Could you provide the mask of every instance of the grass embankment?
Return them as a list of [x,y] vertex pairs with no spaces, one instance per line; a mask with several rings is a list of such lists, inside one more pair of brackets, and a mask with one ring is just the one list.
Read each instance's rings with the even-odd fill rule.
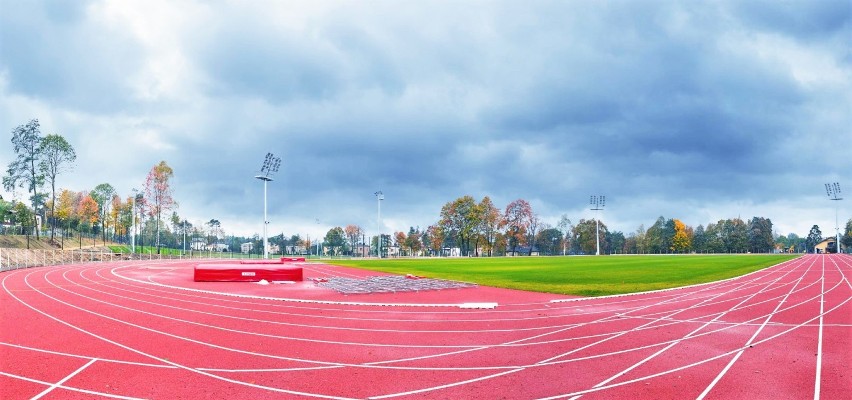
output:
[[[57,235],[52,242],[49,234],[41,235],[37,241],[34,235],[30,235],[28,239],[26,235],[0,235],[0,248],[9,248],[39,250],[60,250],[63,245],[63,239]],[[90,238],[83,238],[81,242],[78,236],[73,237],[66,237],[64,240],[64,250],[72,250],[81,248],[104,247],[103,243],[99,237],[94,239]],[[113,242],[107,241],[107,246]]]
[[365,260],[333,260],[333,264],[400,274],[412,274],[428,277],[473,282],[482,285],[531,291],[584,296],[597,296],[638,292],[677,287],[726,279],[742,275],[795,258],[798,255],[684,255],[680,256],[610,256],[588,257],[516,257],[494,258],[437,258]]

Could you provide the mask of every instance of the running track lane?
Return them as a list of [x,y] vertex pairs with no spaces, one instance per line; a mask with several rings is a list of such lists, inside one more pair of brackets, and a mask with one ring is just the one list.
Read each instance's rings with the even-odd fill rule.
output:
[[[673,290],[617,297],[582,299],[481,287],[440,292],[343,296],[307,283],[294,285],[210,284],[192,282],[192,264],[167,262],[72,265],[11,271],[0,274],[0,399],[129,398],[518,398],[522,399],[669,398],[727,399],[732,398],[849,399],[852,325],[852,257],[845,255],[809,255],[735,279]],[[326,265],[304,264],[306,277],[367,275],[372,273]],[[462,309],[451,305],[468,301],[500,303],[496,309]],[[396,304],[384,307],[362,303]]]

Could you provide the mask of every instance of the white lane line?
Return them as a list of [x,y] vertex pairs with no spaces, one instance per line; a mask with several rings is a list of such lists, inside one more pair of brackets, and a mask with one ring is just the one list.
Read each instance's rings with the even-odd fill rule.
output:
[[462,385],[490,379],[524,370],[526,368],[518,368],[520,369],[510,370],[499,373],[471,379],[459,382],[452,383],[434,387],[423,388],[401,393],[396,393],[369,397],[369,399],[383,399],[416,394]]
[[46,395],[79,373],[97,361],[97,358],[91,360],[73,372],[62,379],[58,382],[51,385],[46,389],[37,395],[31,398],[31,400],[36,400]]
[[[45,312],[25,302],[10,291],[6,285],[6,280],[10,275],[5,277],[0,282],[6,293],[25,306],[45,316],[71,328],[106,342],[166,364],[172,365],[178,368],[214,379],[238,385],[276,392],[309,397],[332,399],[349,399],[344,397],[332,396],[314,393],[308,393],[261,385],[228,378],[200,370],[171,361],[109,339],[84,329]],[[88,313],[98,314],[52,297],[32,286],[28,281],[29,275],[35,272],[31,272],[25,276],[24,282],[32,290],[42,295],[55,301]],[[119,322],[123,321],[100,315],[103,317]],[[161,333],[168,336],[177,336],[172,334]],[[148,330],[149,328],[139,327]],[[208,346],[215,346],[208,343]]]
[[[624,375],[651,360],[659,356],[678,344],[694,336],[703,329],[719,320],[720,318],[737,309],[759,294],[767,290],[792,271],[788,272],[778,277],[774,280],[765,284],[758,292],[755,292],[729,309],[722,312],[709,321],[690,332],[681,339],[677,339],[668,345],[649,356],[605,380],[593,386],[594,389],[605,385]],[[720,293],[716,296],[704,301],[712,301],[731,292]],[[571,400],[575,400],[581,397],[579,395],[572,398]],[[671,315],[676,315],[682,311],[678,311]]]
[[[550,400],[559,399],[596,392],[612,388],[628,385],[655,378],[681,371],[729,356],[746,349],[745,347],[720,354],[710,358],[672,369],[641,377],[608,385],[598,388],[593,388],[555,396],[539,399],[540,400]],[[753,345],[760,345],[771,341],[779,337],[787,334],[802,327],[809,326],[810,323],[818,319],[818,317],[814,317],[797,326],[792,327],[779,333],[753,343]],[[851,296],[836,306],[826,311],[826,314],[833,312],[852,300]]]
[[[753,342],[773,316],[777,313],[781,307],[787,300],[792,291],[785,296],[783,300],[779,301],[774,310],[771,314],[767,316],[763,323],[753,334],[740,351],[736,353],[734,357],[729,362],[720,372],[697,398],[697,400],[700,400],[705,398],[715,386],[736,362],[747,348],[753,344]],[[808,266],[808,272],[813,265],[813,262]]]
[[825,302],[825,298],[824,296],[825,292],[824,288],[825,284],[825,261],[826,255],[822,255],[822,289],[820,299],[820,311],[818,340],[816,366],[816,371],[814,393],[814,400],[819,400],[820,395],[822,364],[823,344],[823,315]]
[[[708,326],[715,323],[721,318],[731,312],[746,307],[741,307],[759,294],[763,293],[771,288],[781,280],[797,269],[793,268],[776,278],[761,285],[760,290],[744,298],[737,304],[717,315],[712,319],[689,333],[680,340],[674,341],[665,347],[628,368],[595,385],[595,388],[606,385],[621,376],[655,358],[671,348],[685,340],[689,339]],[[797,286],[808,272],[809,268],[807,268],[798,279],[796,284],[791,288],[791,292],[795,292]],[[713,298],[705,300],[712,300],[737,290],[736,287],[734,290],[719,294]],[[784,287],[786,283],[776,286],[779,288]],[[576,396],[570,400],[575,400],[581,396]]]
[[[60,385],[59,388],[66,390],[87,394],[102,397],[113,398],[125,400],[144,400],[144,399],[113,394],[88,390],[67,386]],[[41,385],[50,386],[51,383],[31,378],[0,371],[0,376],[4,376],[13,379],[20,380]]]
[[[664,318],[673,316],[688,310],[691,310],[699,307],[706,302],[713,300],[725,295],[735,292],[740,289],[741,286],[736,286],[724,292],[720,293],[684,308],[679,309],[673,312],[669,312],[665,317],[659,317],[644,324],[629,330],[623,331],[618,334],[578,348],[562,354],[540,361],[539,363],[546,363],[600,344],[619,337],[631,332],[635,332],[643,328],[648,327],[660,321]],[[668,301],[660,303],[646,306],[645,308],[668,303]],[[780,277],[772,281],[774,283],[782,277]],[[688,295],[687,294],[680,296],[682,297]]]
[[[4,342],[0,342],[0,346],[6,346],[31,351],[67,357],[73,358],[92,359],[97,357],[88,356],[84,355],[67,353],[25,346]],[[176,367],[165,365],[146,363],[128,361],[122,360],[98,358],[99,361],[104,362],[140,366],[156,368],[164,368],[171,369]]]
[[[422,388],[414,391],[387,394],[370,398],[379,399],[397,397],[410,394],[421,393],[453,387],[494,378],[522,371],[533,366],[522,366],[516,369],[472,379],[433,387]],[[698,292],[713,289],[711,285],[695,292],[689,293],[685,293],[631,310],[630,312],[640,311],[654,306],[658,306],[664,304],[676,304],[681,298],[692,297]],[[611,315],[595,321],[581,323],[571,327],[537,335],[532,337],[513,341],[508,343],[516,343],[566,331],[574,328],[617,318],[617,315]],[[561,363],[557,359],[574,352],[573,351],[543,360],[533,365],[538,366]],[[457,354],[475,351],[492,348],[497,346],[489,346],[478,349],[473,349],[454,352]],[[635,331],[635,328],[620,332],[615,338],[625,333]],[[611,337],[601,340],[594,344],[602,343],[614,337]],[[429,358],[435,356],[415,357],[414,359],[420,359]],[[725,293],[736,292],[736,288],[730,289]],[[387,362],[371,363],[372,364],[382,364]],[[587,348],[591,346],[590,344],[581,348]],[[649,323],[642,326],[651,324]]]

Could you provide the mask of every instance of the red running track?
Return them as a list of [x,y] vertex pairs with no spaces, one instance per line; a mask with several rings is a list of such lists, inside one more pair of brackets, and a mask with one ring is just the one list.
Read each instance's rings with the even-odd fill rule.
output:
[[[852,325],[852,257],[845,255],[809,255],[735,279],[680,289],[617,297],[583,299],[483,287],[404,294],[341,295],[308,282],[291,285],[192,282],[192,262],[88,264],[33,268],[0,273],[0,399],[132,398],[217,398],[240,399],[277,398],[442,398],[543,398],[836,399],[849,398]],[[306,277],[361,276],[375,273],[326,265],[304,264]],[[494,309],[459,308],[463,303],[498,303]]]

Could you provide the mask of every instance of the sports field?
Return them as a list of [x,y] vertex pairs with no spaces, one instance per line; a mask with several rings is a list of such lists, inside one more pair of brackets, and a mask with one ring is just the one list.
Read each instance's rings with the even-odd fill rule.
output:
[[650,256],[547,257],[455,258],[375,259],[359,260],[334,260],[333,264],[393,273],[456,280],[496,287],[542,292],[586,296],[598,296],[631,293],[684,286],[721,280],[742,275],[798,257],[798,255],[678,255]]

